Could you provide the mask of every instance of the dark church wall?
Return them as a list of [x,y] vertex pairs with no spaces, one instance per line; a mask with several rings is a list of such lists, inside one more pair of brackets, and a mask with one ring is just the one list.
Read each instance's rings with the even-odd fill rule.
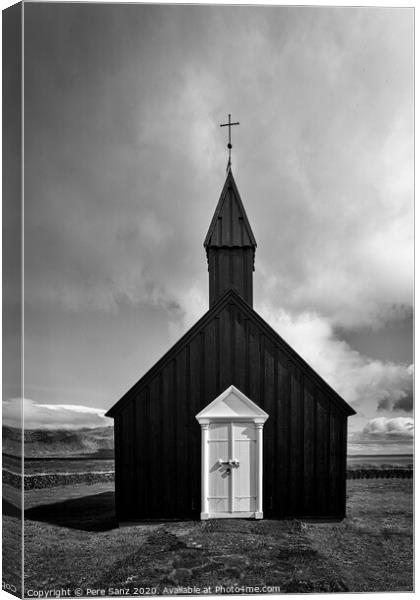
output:
[[235,385],[269,414],[264,430],[264,517],[343,517],[345,513],[346,435],[347,415],[315,377],[277,343],[274,337],[246,315],[235,303],[224,305],[218,315],[176,353],[170,354],[159,370],[154,371],[115,416],[116,456],[116,490],[117,518],[121,521],[151,518],[191,517],[199,519],[201,500],[201,429],[194,416],[230,385]]

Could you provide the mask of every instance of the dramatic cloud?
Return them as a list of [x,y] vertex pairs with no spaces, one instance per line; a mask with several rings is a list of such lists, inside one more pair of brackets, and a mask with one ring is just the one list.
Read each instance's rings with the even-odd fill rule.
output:
[[[68,429],[91,428],[113,425],[113,420],[103,415],[107,411],[86,406],[50,404],[48,405],[42,404],[38,404],[27,398],[23,399],[24,419],[25,429]],[[18,428],[22,426],[21,412],[22,406],[22,399],[15,398],[3,401],[3,424]]]
[[413,367],[408,365],[373,360],[352,349],[346,342],[337,338],[329,321],[313,313],[304,313],[295,317],[282,310],[276,311],[267,304],[260,307],[260,312],[280,335],[306,360],[339,393],[357,410],[362,411],[365,416],[373,416],[379,403],[387,408],[394,402],[404,399],[412,389]]
[[[410,215],[413,189],[412,22],[408,11],[357,9],[302,9],[235,7],[123,7],[100,9],[101,20],[95,8],[57,9],[57,27],[50,27],[54,7],[27,14],[28,57],[27,74],[27,187],[31,189],[31,201],[26,208],[27,292],[30,304],[64,307],[69,310],[116,310],[125,303],[189,309],[181,297],[199,282],[206,286],[201,244],[223,182],[224,134],[218,126],[227,102],[241,114],[234,170],[260,247],[256,274],[261,297],[271,296],[281,308],[299,314],[310,308],[338,325],[349,327],[378,326],[408,313],[412,304],[412,230]],[[78,48],[74,48],[69,22],[78,27]],[[226,27],[231,18],[235,25],[233,33]],[[39,65],[43,65],[41,86]],[[77,86],[72,76],[77,71]]]

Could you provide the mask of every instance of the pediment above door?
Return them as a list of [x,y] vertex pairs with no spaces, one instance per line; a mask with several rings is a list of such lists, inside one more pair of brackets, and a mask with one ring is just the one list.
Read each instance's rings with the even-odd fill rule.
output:
[[213,420],[241,420],[252,421],[255,423],[264,423],[267,419],[269,415],[237,388],[232,384],[221,394],[201,411],[196,416],[197,421],[201,424],[206,424]]

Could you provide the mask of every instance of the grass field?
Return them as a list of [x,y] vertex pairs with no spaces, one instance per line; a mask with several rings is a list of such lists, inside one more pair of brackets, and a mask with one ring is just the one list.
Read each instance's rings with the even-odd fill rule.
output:
[[[393,591],[413,590],[412,555],[412,480],[353,480],[348,482],[348,516],[343,522],[335,524],[312,524],[295,521],[277,521],[227,520],[200,522],[145,523],[136,526],[115,528],[113,483],[67,486],[28,491],[26,495],[25,544],[26,571],[24,591],[65,588],[102,589],[109,594],[109,588],[129,589],[132,594],[135,588],[152,588],[161,594],[168,588],[190,586],[209,587],[216,593],[216,586],[269,586],[274,592]],[[4,485],[6,494],[4,532],[14,530],[19,520],[17,491]]]

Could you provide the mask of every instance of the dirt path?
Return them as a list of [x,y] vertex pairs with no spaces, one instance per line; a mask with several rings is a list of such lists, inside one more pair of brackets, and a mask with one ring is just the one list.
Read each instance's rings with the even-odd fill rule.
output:
[[174,588],[193,586],[201,590],[205,588],[217,592],[216,588],[249,587],[281,592],[347,591],[347,586],[340,573],[314,548],[300,523],[288,521],[270,521],[219,520],[200,523],[193,522],[166,524],[150,534],[145,545],[136,552],[115,564],[112,574],[102,574],[97,582],[98,586],[122,588],[151,587],[158,593],[174,593]]

